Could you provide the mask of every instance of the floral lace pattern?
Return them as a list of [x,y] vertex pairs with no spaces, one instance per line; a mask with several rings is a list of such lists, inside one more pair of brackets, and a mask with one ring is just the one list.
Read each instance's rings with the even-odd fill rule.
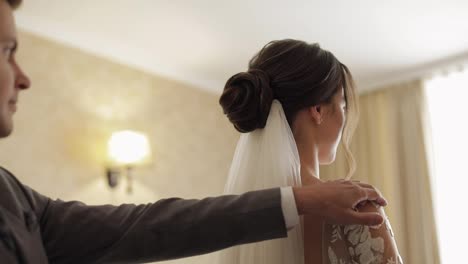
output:
[[[328,241],[324,241],[324,255],[325,253],[324,263],[337,264],[404,264],[398,253],[394,239],[394,234],[387,217],[384,224],[376,227],[372,227],[357,225],[342,226],[334,225],[325,225],[324,230],[324,238]],[[384,211],[377,206],[375,207],[383,213]]]
[[354,259],[358,260],[358,263],[383,263],[384,244],[384,240],[380,237],[372,238],[368,226],[354,225],[344,226],[344,233],[350,245],[348,249],[349,251],[349,255]]

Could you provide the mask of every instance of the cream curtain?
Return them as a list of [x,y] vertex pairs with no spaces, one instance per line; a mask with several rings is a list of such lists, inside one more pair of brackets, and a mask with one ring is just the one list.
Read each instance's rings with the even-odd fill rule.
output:
[[[423,85],[422,81],[417,80],[400,85],[396,85],[363,95],[359,97],[360,113],[360,120],[351,147],[357,162],[357,170],[352,179],[361,180],[372,184],[381,190],[390,203],[386,210],[393,227],[400,252],[405,263],[425,264],[440,263],[433,210],[430,174],[426,140],[426,106]],[[336,162],[329,166],[322,166],[320,175],[322,179],[335,179],[347,174],[347,166],[342,151],[339,151]]]

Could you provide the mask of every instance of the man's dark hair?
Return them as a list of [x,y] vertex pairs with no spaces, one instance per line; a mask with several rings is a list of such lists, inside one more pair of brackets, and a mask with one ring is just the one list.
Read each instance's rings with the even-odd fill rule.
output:
[[22,1],[23,0],[6,0],[6,2],[10,5],[12,9],[16,9],[17,8],[21,5]]

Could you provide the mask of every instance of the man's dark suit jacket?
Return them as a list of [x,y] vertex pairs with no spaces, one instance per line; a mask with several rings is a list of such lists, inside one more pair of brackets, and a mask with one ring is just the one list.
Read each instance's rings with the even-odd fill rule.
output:
[[0,168],[0,263],[10,264],[23,263],[78,263],[82,264],[93,263],[138,263],[165,260],[202,254],[239,244],[283,237],[287,235],[281,204],[280,188],[253,192],[238,196],[224,196],[199,200],[187,200],[176,198],[164,199],[151,204],[141,205],[133,205],[129,204],[118,206],[105,205],[101,206],[88,206],[79,202],[66,202],[59,200],[53,200],[34,191],[17,180],[10,172]]

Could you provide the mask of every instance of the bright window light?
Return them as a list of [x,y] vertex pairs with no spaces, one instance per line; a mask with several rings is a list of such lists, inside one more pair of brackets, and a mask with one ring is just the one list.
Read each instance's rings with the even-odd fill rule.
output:
[[468,220],[468,106],[468,70],[457,72],[444,76],[438,77],[426,82],[426,93],[430,118],[433,149],[433,185],[436,218],[439,240],[441,259],[443,264],[459,263],[466,258],[466,240],[468,236],[468,229],[466,225]]

